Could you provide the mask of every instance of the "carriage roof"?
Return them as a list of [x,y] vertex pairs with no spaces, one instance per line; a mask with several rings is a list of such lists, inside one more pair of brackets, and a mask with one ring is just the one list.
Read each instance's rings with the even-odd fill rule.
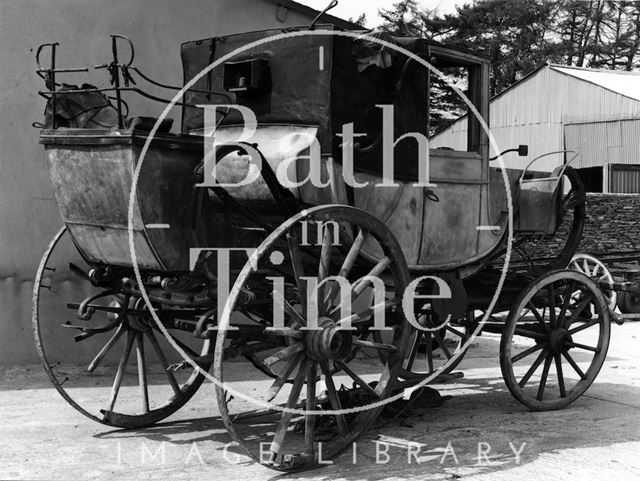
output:
[[[425,68],[412,68],[407,76],[404,55],[392,52],[398,60],[393,67],[395,83],[403,74],[407,77],[402,94],[392,102],[384,101],[384,95],[378,95],[370,85],[371,80],[358,71],[358,59],[354,49],[355,35],[378,36],[379,32],[353,31],[340,35],[341,30],[331,25],[324,25],[317,30],[329,30],[331,34],[303,35],[307,27],[265,30],[214,37],[187,42],[180,46],[185,84],[214,62],[222,60],[221,64],[207,71],[184,96],[187,104],[217,104],[238,103],[248,106],[255,112],[259,123],[318,125],[323,153],[330,153],[339,159],[340,153],[336,151],[335,134],[341,131],[342,126],[360,118],[376,104],[394,103],[397,110],[403,111],[400,130],[396,124],[398,135],[412,131],[428,134],[429,91],[429,71]],[[412,53],[426,59],[437,68],[464,67],[469,70],[470,98],[484,118],[488,118],[488,58],[463,49],[451,48],[420,37],[396,37],[384,34],[380,38],[387,40]],[[203,109],[186,106],[183,110],[183,132],[190,132],[202,128],[204,123]],[[478,125],[470,127],[469,150],[481,152],[481,145],[486,144]],[[222,121],[222,125],[234,125],[243,121],[237,113],[231,113]],[[297,34],[270,41],[269,37],[292,32]],[[246,88],[233,84],[245,76]],[[253,42],[265,42],[250,49],[244,47]],[[218,92],[211,95],[196,90]],[[388,88],[380,84],[378,91]]]

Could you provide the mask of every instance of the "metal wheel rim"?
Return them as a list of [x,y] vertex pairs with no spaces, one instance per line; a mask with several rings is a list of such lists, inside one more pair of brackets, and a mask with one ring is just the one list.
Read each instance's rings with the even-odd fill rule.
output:
[[[65,225],[56,233],[46,249],[38,268],[34,284],[32,300],[32,324],[36,348],[42,363],[43,367],[55,389],[69,405],[88,418],[101,424],[116,427],[131,428],[149,426],[171,415],[183,406],[196,392],[204,381],[204,376],[195,371],[184,384],[181,389],[181,394],[174,398],[142,415],[130,415],[119,413],[113,413],[109,418],[96,416],[84,408],[69,395],[54,371],[47,357],[47,353],[42,338],[40,326],[40,295],[41,285],[46,269],[48,261],[59,242],[68,231]],[[212,347],[211,341],[206,341],[206,348],[209,352]]]
[[[500,345],[500,361],[503,377],[510,391],[515,398],[531,410],[538,411],[561,409],[572,403],[586,391],[594,381],[604,362],[608,348],[610,335],[610,324],[608,311],[604,297],[594,282],[585,275],[576,271],[566,270],[558,270],[546,274],[534,280],[519,296],[509,314]],[[513,338],[521,312],[527,308],[527,304],[538,290],[563,279],[571,279],[587,287],[597,304],[601,319],[597,324],[599,328],[598,335],[598,345],[599,351],[593,357],[588,369],[581,378],[570,391],[570,395],[549,401],[539,400],[526,393],[517,380],[513,368],[513,364],[511,355]],[[547,385],[545,376],[545,386]]]
[[[304,211],[286,221],[271,234],[261,245],[256,252],[256,258],[267,252],[269,246],[295,224],[303,219],[315,218],[321,220],[351,221],[350,215],[356,213],[360,216],[365,216],[370,223],[377,226],[381,231],[387,233],[385,240],[393,249],[399,277],[398,281],[403,288],[408,284],[409,274],[401,249],[395,238],[382,223],[366,212],[352,207],[340,205],[325,205]],[[225,396],[227,391],[217,384],[216,393],[220,414],[230,435],[252,459],[275,470],[286,472],[293,472],[312,468],[318,464],[316,459],[306,465],[292,469],[276,465],[272,465],[264,462],[244,446],[242,438],[235,428],[227,408]],[[382,408],[377,407],[360,414],[360,427],[349,435],[338,440],[338,446],[327,450],[323,448],[322,456],[324,460],[333,458],[339,454],[375,421]],[[224,341],[223,330],[217,336],[213,369],[214,377],[218,380],[223,380],[223,363]],[[235,287],[243,285],[249,274],[250,260],[237,279],[227,302],[227,307],[236,305],[233,296]],[[393,380],[398,378],[396,374],[400,368],[399,361],[390,374],[390,379],[386,386],[382,397],[387,395],[393,388]],[[408,326],[403,326],[403,334],[399,344],[406,347],[408,341],[409,331]],[[226,321],[221,319],[221,325],[229,322],[228,315]]]

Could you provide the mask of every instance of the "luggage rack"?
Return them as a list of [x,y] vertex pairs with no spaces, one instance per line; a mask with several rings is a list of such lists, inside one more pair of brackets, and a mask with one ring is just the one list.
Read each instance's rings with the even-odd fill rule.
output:
[[[128,37],[118,34],[110,34],[112,50],[112,62],[95,66],[96,70],[106,69],[109,75],[109,81],[112,87],[100,88],[84,88],[64,90],[56,90],[63,85],[56,81],[57,74],[70,73],[85,73],[90,71],[89,67],[69,68],[58,68],[56,62],[57,48],[61,44],[57,42],[40,44],[37,49],[36,56],[37,68],[36,73],[43,79],[48,90],[38,91],[38,94],[50,102],[52,111],[55,112],[57,96],[84,93],[96,93],[115,92],[115,106],[118,116],[118,128],[123,130],[124,124],[123,120],[129,115],[127,103],[122,99],[122,92],[133,92],[151,100],[165,104],[169,104],[173,101],[153,95],[138,87],[131,73],[135,72],[140,78],[154,86],[173,91],[181,91],[183,87],[168,85],[154,80],[145,74],[137,67],[133,65],[135,57],[135,48],[133,43]],[[124,40],[129,48],[129,59],[124,63],[119,60],[118,39]],[[222,97],[232,104],[231,98],[227,93],[215,91],[190,88],[189,91],[204,94]],[[43,67],[40,57],[47,46],[50,51],[50,61],[48,67]],[[182,101],[177,101],[172,104],[183,107],[196,107],[196,105]],[[54,114],[51,128],[56,129],[56,119]],[[127,112],[123,117],[123,106]]]

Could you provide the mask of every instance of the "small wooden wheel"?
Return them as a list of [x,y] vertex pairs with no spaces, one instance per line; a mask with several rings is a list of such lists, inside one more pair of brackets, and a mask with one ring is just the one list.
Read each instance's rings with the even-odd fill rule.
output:
[[[613,286],[614,278],[608,269],[601,261],[594,257],[586,254],[575,254],[569,265],[569,268],[583,273],[600,285],[600,283],[606,283]],[[601,289],[605,297],[610,311],[614,310],[617,304],[617,294],[615,290],[611,289]]]
[[[92,269],[77,252],[67,228],[62,228],[53,239],[45,252],[38,269],[33,292],[33,325],[36,345],[44,367],[55,388],[71,406],[89,418],[106,425],[125,428],[143,427],[163,420],[181,407],[197,392],[205,377],[194,370],[168,372],[169,362],[182,360],[174,352],[161,333],[155,332],[153,320],[136,316],[117,316],[124,304],[141,309],[143,303],[140,298],[129,298],[121,292],[105,290],[94,285],[89,274]],[[194,339],[191,334],[173,331],[174,339],[195,357],[210,353],[213,349],[212,341]],[[79,303],[92,299],[79,316]],[[137,372],[135,376],[127,371],[132,368]]]
[[594,381],[606,357],[610,335],[609,313],[604,296],[594,282],[584,274],[571,270],[561,270],[548,273],[534,280],[518,297],[509,315],[501,339],[500,362],[503,376],[508,388],[516,399],[533,411],[551,410],[564,408],[581,396]]
[[[327,205],[304,211],[285,222],[272,233],[249,259],[232,288],[219,325],[214,362],[214,377],[223,383],[216,387],[219,410],[231,436],[255,460],[276,470],[289,471],[308,469],[336,456],[376,419],[386,399],[392,394],[411,333],[401,311],[401,300],[409,278],[408,268],[398,242],[383,223],[366,212],[349,206]],[[368,336],[375,327],[376,315],[383,315],[387,329],[374,337]],[[247,374],[257,367],[263,377],[247,380]],[[350,315],[340,310],[350,302],[352,306]],[[295,413],[281,411],[281,407],[296,409]],[[337,277],[349,282],[341,288]],[[323,414],[332,409],[335,414]],[[318,289],[309,288],[317,283]]]
[[[451,322],[441,329],[430,331],[419,331],[415,329],[412,334],[408,355],[403,364],[403,368],[400,372],[400,377],[407,379],[424,379],[435,374],[439,376],[445,376],[453,371],[463,359],[464,353],[458,354],[470,337],[467,327],[459,323]],[[438,381],[437,376],[433,382]]]

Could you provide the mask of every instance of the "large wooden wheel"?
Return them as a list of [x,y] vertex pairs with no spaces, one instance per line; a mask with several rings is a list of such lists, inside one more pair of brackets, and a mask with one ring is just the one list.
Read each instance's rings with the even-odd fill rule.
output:
[[[401,300],[409,275],[400,246],[384,224],[366,212],[348,206],[328,205],[304,211],[282,224],[259,247],[246,264],[231,290],[216,341],[214,376],[221,384],[216,387],[219,410],[231,436],[253,459],[274,469],[286,471],[307,469],[336,456],[373,422],[393,391],[409,339],[409,330],[401,311]],[[249,330],[248,324],[263,326],[265,332],[258,340],[240,345],[233,340]],[[376,314],[383,314],[387,329],[371,337]],[[307,288],[317,282],[317,295],[306,296]],[[330,276],[338,276],[350,282],[341,291],[339,282]],[[353,307],[350,315],[340,310],[350,301]],[[272,330],[282,314],[285,327]],[[247,376],[256,366],[263,377]],[[317,237],[315,227],[322,223],[327,226]],[[280,283],[280,290],[273,290],[276,282]],[[353,330],[346,330],[350,321]]]
[[531,410],[540,411],[564,408],[581,396],[594,381],[606,357],[610,335],[609,312],[603,295],[597,285],[587,275],[571,270],[561,270],[548,273],[534,280],[518,297],[510,313],[501,339],[500,362],[503,376],[508,388],[515,398]]
[[[146,316],[118,316],[125,304],[139,312],[145,306],[140,298],[128,297],[117,291],[97,287],[89,275],[92,269],[76,251],[69,233],[64,227],[55,236],[46,250],[38,269],[33,291],[33,325],[36,345],[44,367],[55,388],[70,405],[84,415],[102,424],[126,428],[147,426],[166,418],[185,404],[195,394],[205,378],[195,370],[172,372],[168,370],[170,361],[180,360],[162,334],[154,330],[154,322]],[[212,341],[194,339],[192,335],[184,332],[172,332],[173,339],[195,357],[210,353],[213,349]],[[93,298],[79,316],[79,303]]]
[[[586,254],[575,254],[569,264],[569,268],[585,274],[600,286],[605,283],[613,287],[614,279],[611,273],[605,265],[601,261],[594,257]],[[617,294],[615,290],[611,289],[602,289],[602,291],[610,311],[613,312],[617,304]]]

